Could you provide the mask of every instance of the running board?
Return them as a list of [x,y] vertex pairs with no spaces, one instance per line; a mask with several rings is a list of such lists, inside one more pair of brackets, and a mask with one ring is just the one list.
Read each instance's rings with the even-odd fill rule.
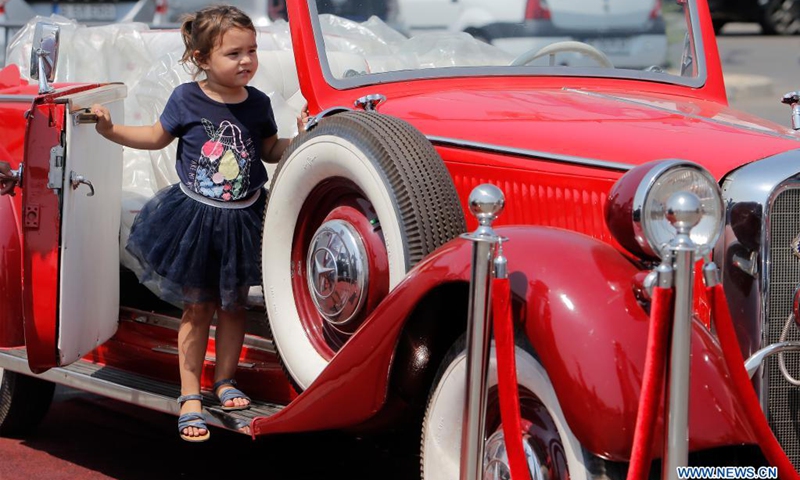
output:
[[[26,352],[22,349],[4,350],[0,349],[0,368],[16,372],[135,405],[178,416],[180,411],[176,400],[180,394],[179,385],[155,380],[110,367],[104,366],[81,360],[66,367],[53,368],[41,374],[33,374],[28,365]],[[207,424],[239,432],[241,428],[249,426],[252,419],[258,417],[269,417],[281,411],[284,406],[252,400],[251,409],[231,412],[225,411],[218,407],[219,401],[210,392],[203,392],[203,403]]]

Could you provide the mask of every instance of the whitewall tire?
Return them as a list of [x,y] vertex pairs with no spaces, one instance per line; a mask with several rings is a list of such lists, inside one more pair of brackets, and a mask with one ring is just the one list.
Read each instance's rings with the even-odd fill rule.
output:
[[442,161],[429,142],[415,129],[401,120],[375,113],[347,112],[323,120],[310,132],[298,137],[284,155],[272,180],[265,217],[262,247],[262,268],[266,308],[273,339],[285,368],[299,390],[307,388],[382,299],[404,278],[409,269],[427,255],[465,230],[463,214],[454,185]]
[[[540,472],[532,472],[532,478],[585,480],[589,478],[582,447],[570,429],[565,419],[551,382],[542,365],[529,353],[518,346],[516,352],[518,381],[520,389],[522,421],[526,434],[526,451],[531,469],[538,468]],[[432,388],[422,428],[421,453],[421,468],[423,480],[458,478],[460,466],[460,453],[466,378],[466,354],[463,339],[445,357]],[[493,347],[487,383],[490,392],[487,406],[486,437],[490,438],[493,432],[501,432],[496,394],[497,378],[496,360]],[[532,455],[538,458],[531,460]]]

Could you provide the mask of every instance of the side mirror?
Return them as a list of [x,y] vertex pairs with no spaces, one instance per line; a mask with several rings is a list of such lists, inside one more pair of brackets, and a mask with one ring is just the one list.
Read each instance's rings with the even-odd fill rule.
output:
[[33,41],[32,45],[30,67],[30,75],[32,79],[39,80],[39,94],[52,92],[54,90],[47,82],[54,82],[58,56],[59,42],[59,26],[48,23],[37,23],[35,28]]

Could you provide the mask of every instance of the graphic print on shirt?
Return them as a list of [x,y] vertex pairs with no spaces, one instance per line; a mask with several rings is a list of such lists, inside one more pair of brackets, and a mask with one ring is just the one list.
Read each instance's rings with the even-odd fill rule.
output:
[[201,148],[201,153],[196,168],[193,190],[209,198],[225,201],[238,200],[246,196],[248,190],[250,166],[254,152],[251,138],[244,140],[240,128],[236,125],[227,120],[222,121],[217,129],[213,123],[203,117],[201,121],[209,138]]

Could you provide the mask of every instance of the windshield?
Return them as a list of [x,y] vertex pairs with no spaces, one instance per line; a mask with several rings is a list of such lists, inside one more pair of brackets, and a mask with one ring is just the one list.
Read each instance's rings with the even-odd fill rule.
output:
[[383,81],[465,75],[553,75],[640,78],[666,82],[696,85],[704,70],[698,61],[702,56],[696,54],[700,36],[691,10],[695,0],[310,0],[315,33],[328,64],[327,73],[332,84],[343,88]]

